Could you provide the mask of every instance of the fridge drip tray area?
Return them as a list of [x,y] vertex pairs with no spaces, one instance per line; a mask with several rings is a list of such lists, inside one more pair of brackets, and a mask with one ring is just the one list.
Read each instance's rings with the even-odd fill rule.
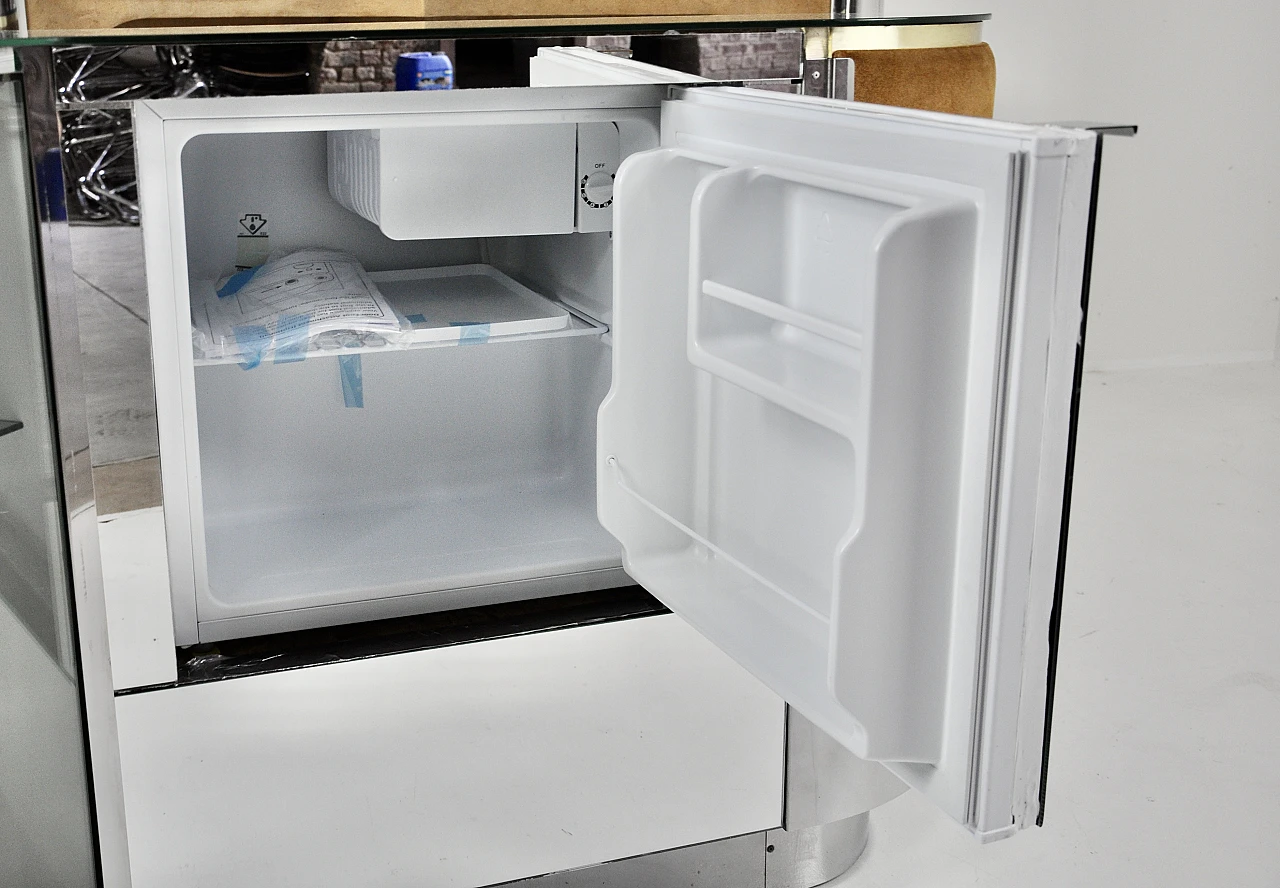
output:
[[223,516],[205,525],[209,550],[209,597],[200,603],[200,622],[528,580],[620,567],[620,547],[594,517],[592,486],[572,477],[513,490],[505,487],[469,492],[443,492],[433,497],[416,496],[406,501],[356,502],[325,508],[298,508],[279,512]]

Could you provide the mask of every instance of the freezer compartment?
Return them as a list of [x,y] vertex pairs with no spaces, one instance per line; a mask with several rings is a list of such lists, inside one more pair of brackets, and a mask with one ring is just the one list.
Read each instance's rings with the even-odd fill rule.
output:
[[368,272],[450,266],[482,262],[480,241],[460,230],[449,231],[446,237],[427,240],[396,240],[331,196],[328,186],[327,132],[320,131],[291,132],[223,132],[199,134],[189,139],[181,149],[182,229],[179,236],[185,243],[187,275],[193,290],[199,281],[216,283],[237,269],[260,264],[268,255],[306,249],[342,251],[358,258]]
[[[330,132],[328,136],[328,186],[337,202],[379,226],[385,235],[396,240],[456,237],[560,233],[574,231],[576,126],[572,122],[496,126],[484,125],[408,127]],[[617,144],[614,140],[612,166],[618,167]]]
[[[189,302],[197,328],[201,311],[236,271],[257,267],[269,257],[304,251],[337,251],[353,257],[404,315],[429,315],[420,303],[421,289],[449,290],[454,309],[437,320],[469,326],[476,299],[503,289],[527,307],[515,313],[488,300],[481,323],[503,322],[502,335],[557,332],[543,323],[538,330],[515,330],[508,322],[532,317],[547,309],[542,299],[560,304],[540,316],[565,318],[564,305],[571,307],[564,329],[577,331],[596,318],[607,323],[612,291],[612,246],[608,232],[573,233],[571,202],[569,227],[553,223],[520,236],[510,224],[510,195],[490,200],[475,194],[453,201],[447,188],[413,208],[417,218],[434,220],[432,229],[418,232],[421,239],[397,240],[356,210],[364,204],[337,199],[331,193],[329,140],[356,136],[341,132],[209,132],[189,139],[181,150],[184,255],[178,256],[187,293],[177,292],[180,301]],[[624,135],[627,152],[647,147],[646,128],[634,122],[596,124]],[[576,152],[571,139],[564,153],[572,173],[560,184],[570,201],[576,193],[572,169]],[[499,136],[508,130],[500,126],[459,127],[435,126],[436,136],[459,129]],[[464,153],[449,160],[481,177],[484,164]],[[411,172],[418,176],[439,176],[423,156]],[[512,157],[510,162],[525,176],[529,164]],[[452,218],[461,212],[473,217],[474,225]],[[522,133],[530,126],[516,126],[510,131]]]
[[[360,355],[362,406],[352,406],[343,358],[311,358],[297,363],[261,365],[249,371],[226,363],[196,367],[203,525],[204,574],[197,579],[197,611],[202,628],[207,622],[275,613],[258,631],[251,621],[236,620],[237,634],[282,630],[281,612],[400,598],[407,614],[421,609],[420,593],[527,581],[620,567],[619,545],[596,521],[593,461],[596,409],[608,386],[610,349],[596,336],[489,343],[481,347],[375,351]],[[357,609],[333,610],[334,622],[363,618]],[[388,616],[387,608],[370,608],[370,616]],[[312,614],[297,625],[317,625]]]
[[632,121],[601,120],[561,122],[430,126],[336,131],[328,133],[328,188],[335,201],[377,225],[386,236],[398,240],[601,231],[610,229],[613,181],[625,148],[633,151],[646,134]]

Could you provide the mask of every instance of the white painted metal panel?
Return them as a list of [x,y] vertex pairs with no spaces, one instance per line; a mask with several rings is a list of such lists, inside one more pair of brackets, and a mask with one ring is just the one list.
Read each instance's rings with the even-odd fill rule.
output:
[[470,888],[776,827],[782,820],[785,716],[783,702],[676,617],[665,615],[119,697],[117,702],[135,888],[273,888],[365,885]]
[[101,545],[105,609],[111,656],[112,683],[115,690],[170,683],[176,681],[176,663],[163,511],[159,506],[130,512],[107,515],[99,520],[98,531]]

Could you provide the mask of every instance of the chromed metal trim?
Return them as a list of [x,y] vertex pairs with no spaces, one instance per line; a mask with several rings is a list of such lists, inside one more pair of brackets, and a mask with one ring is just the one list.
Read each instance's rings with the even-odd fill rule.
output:
[[15,52],[22,82],[32,180],[54,412],[53,423],[58,449],[60,484],[74,603],[73,622],[78,639],[82,696],[101,879],[105,888],[129,888],[130,876],[103,587],[83,373],[76,292],[71,262],[71,243],[67,218],[52,53],[48,47],[20,47]]
[[793,830],[778,829],[766,832],[765,888],[813,888],[831,881],[852,867],[866,850],[869,838],[869,813],[865,813],[829,823]]
[[1135,124],[1123,124],[1082,120],[1074,120],[1072,121],[1052,121],[1051,125],[1067,128],[1088,130],[1102,136],[1112,136],[1131,137],[1137,135],[1139,127]]
[[802,75],[802,91],[804,95],[845,100],[851,100],[853,96],[853,64],[850,58],[820,58],[818,59],[807,59],[803,62]]
[[[736,14],[620,15],[567,17],[496,17],[461,19],[420,18],[391,21],[318,22],[305,20],[284,23],[216,24],[209,19],[192,19],[187,26],[93,27],[70,30],[51,29],[21,30],[11,38],[37,45],[93,44],[98,45],[167,45],[177,43],[227,44],[302,42],[322,42],[332,39],[357,39],[376,40],[490,38],[527,36],[564,37],[595,35],[690,33],[732,33],[799,28],[832,21],[819,16],[790,13],[757,13],[748,15]],[[908,24],[987,20],[991,13],[966,14],[862,16],[844,20],[850,25]]]
[[766,833],[760,832],[671,849],[501,884],[503,888],[657,888],[721,888],[725,886],[761,885],[764,880]]
[[1057,124],[1069,128],[1088,129],[1098,134],[1095,146],[1080,298],[1080,324],[1073,369],[1068,437],[1054,594],[1049,623],[1049,654],[1047,667],[1047,680],[1036,825],[1043,826],[1045,813],[1060,642],[1061,620],[1064,598],[1066,564],[1074,486],[1074,475],[1077,447],[1079,418],[1092,274],[1103,151],[1107,136],[1133,137],[1137,135],[1138,125],[1079,121],[1071,121]]
[[878,18],[884,17],[884,0],[832,0],[831,7],[831,19],[855,19]]
[[788,707],[786,727],[786,756],[784,813],[783,828],[793,832],[857,816],[885,804],[905,792],[908,786],[881,764],[858,758],[792,707]]
[[762,885],[766,888],[811,888],[828,882],[848,870],[864,854],[869,838],[869,816],[865,814],[810,828],[755,833],[603,863],[574,870],[503,883],[503,888],[714,888],[729,885]]

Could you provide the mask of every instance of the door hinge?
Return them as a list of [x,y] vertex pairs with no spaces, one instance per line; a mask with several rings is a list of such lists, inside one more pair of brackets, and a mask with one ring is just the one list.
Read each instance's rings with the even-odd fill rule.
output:
[[804,95],[845,100],[850,100],[853,96],[853,67],[852,60],[847,58],[818,58],[804,61],[802,75],[802,91]]

